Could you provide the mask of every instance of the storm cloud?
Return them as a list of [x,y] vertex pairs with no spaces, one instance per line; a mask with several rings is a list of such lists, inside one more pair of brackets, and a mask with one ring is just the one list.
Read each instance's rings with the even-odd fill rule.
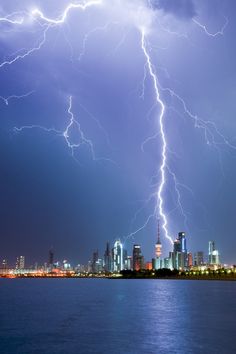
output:
[[151,0],[150,2],[152,7],[156,9],[162,10],[166,13],[171,14],[177,17],[184,19],[189,19],[193,18],[196,14],[196,11],[194,3],[192,0]]

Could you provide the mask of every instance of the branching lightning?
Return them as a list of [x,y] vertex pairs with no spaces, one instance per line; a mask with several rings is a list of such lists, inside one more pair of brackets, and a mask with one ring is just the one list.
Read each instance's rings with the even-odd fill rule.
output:
[[[70,118],[68,123],[63,131],[53,128],[49,128],[39,125],[29,125],[18,127],[14,127],[13,131],[18,133],[25,130],[38,129],[48,133],[52,133],[58,136],[63,138],[68,148],[70,149],[72,157],[78,161],[75,156],[76,150],[83,146],[87,147],[90,153],[93,160],[96,161],[106,161],[115,164],[115,162],[110,159],[102,157],[97,157],[95,153],[94,145],[91,139],[88,138],[83,131],[80,124],[78,120],[76,120],[75,116],[72,110],[72,106],[73,100],[71,95],[69,101],[67,112]],[[77,138],[75,139],[79,142],[73,142],[71,138],[70,131],[74,129],[77,133]]]
[[[142,91],[140,98],[144,99],[145,89],[145,82],[147,78],[147,70],[152,78],[156,97],[156,102],[162,108],[158,117],[160,129],[155,133],[144,140],[141,146],[141,150],[144,152],[145,145],[151,141],[161,136],[162,146],[162,157],[160,171],[161,178],[156,196],[157,204],[155,208],[154,213],[149,215],[144,224],[135,231],[131,233],[128,237],[133,237],[138,232],[145,228],[152,217],[156,218],[160,215],[163,221],[163,227],[165,236],[172,244],[173,241],[168,232],[167,215],[164,211],[163,192],[166,182],[166,170],[173,180],[175,193],[177,198],[177,207],[182,215],[183,216],[185,228],[188,230],[187,213],[184,209],[181,199],[180,187],[188,190],[193,195],[192,189],[178,181],[176,175],[167,164],[167,151],[169,151],[165,134],[164,123],[165,105],[164,101],[160,97],[160,91],[169,93],[171,97],[177,99],[182,106],[184,112],[194,123],[194,127],[203,130],[206,143],[213,146],[219,154],[219,146],[224,145],[234,150],[236,149],[236,148],[219,130],[214,122],[209,120],[205,120],[192,113],[188,107],[184,99],[177,94],[170,88],[162,88],[157,78],[157,75],[148,52],[145,37],[145,30],[142,30],[142,49],[146,58],[146,62],[144,66],[144,75],[142,83]],[[224,31],[228,24],[228,20],[225,16],[225,23],[221,29],[221,30],[214,33],[209,32],[205,26],[201,24],[197,20],[193,19],[194,23],[204,30],[205,34],[211,37],[216,37],[224,34]],[[171,34],[188,39],[187,35],[182,35],[162,27],[162,29]],[[139,213],[143,208],[142,206],[135,215],[135,219]],[[147,204],[153,197],[153,193],[146,202]],[[157,105],[156,104],[150,109],[152,110]]]
[[[236,146],[231,143],[219,130],[214,122],[209,120],[205,120],[193,113],[191,111],[188,107],[184,99],[171,89],[169,88],[165,88],[161,87],[162,92],[168,92],[172,98],[175,98],[182,106],[184,112],[194,123],[194,127],[203,130],[205,139],[207,145],[211,145],[217,149],[220,145],[224,145],[230,148],[231,149],[236,150]],[[216,136],[219,140],[220,141],[216,141]]]
[[[6,60],[0,63],[0,68],[1,68],[7,65],[12,65],[17,61],[23,59],[37,51],[38,51],[42,48],[46,41],[47,35],[48,30],[53,27],[59,25],[63,24],[66,20],[69,12],[73,9],[79,9],[84,11],[88,8],[93,6],[102,5],[103,0],[92,0],[82,4],[78,4],[70,3],[63,12],[59,18],[55,19],[46,17],[40,10],[36,8],[32,11],[30,15],[38,22],[38,18],[39,19],[46,23],[43,26],[45,27],[43,31],[42,39],[39,40],[38,44],[34,47],[28,50],[24,53],[16,56],[11,60]],[[22,25],[24,22],[24,18],[16,19],[10,19],[18,14],[16,12],[4,17],[0,18],[0,21],[8,22],[15,25]]]

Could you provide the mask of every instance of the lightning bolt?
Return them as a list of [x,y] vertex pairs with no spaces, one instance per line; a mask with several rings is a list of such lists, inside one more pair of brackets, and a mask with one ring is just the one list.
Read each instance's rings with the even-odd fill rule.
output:
[[164,211],[163,193],[166,181],[166,176],[167,154],[167,140],[165,134],[164,124],[165,104],[161,98],[159,89],[158,85],[158,81],[153,64],[149,55],[146,42],[145,29],[141,29],[141,46],[146,62],[146,66],[150,75],[152,79],[155,93],[155,98],[160,107],[160,113],[158,119],[160,130],[161,139],[162,145],[162,149],[161,154],[162,158],[160,168],[161,180],[157,192],[156,191],[158,206],[159,214],[162,220],[162,229],[163,227],[165,237],[169,240],[172,245],[173,241],[169,234],[167,218]]

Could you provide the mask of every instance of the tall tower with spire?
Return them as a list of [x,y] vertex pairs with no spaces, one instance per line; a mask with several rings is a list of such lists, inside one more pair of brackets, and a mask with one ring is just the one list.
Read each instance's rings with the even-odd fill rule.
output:
[[155,253],[157,258],[161,258],[160,257],[162,253],[162,245],[160,239],[160,221],[158,218],[158,230],[157,241],[155,245]]

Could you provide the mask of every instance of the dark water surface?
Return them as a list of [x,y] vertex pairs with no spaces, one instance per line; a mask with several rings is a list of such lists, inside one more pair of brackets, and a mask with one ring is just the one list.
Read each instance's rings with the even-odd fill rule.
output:
[[215,354],[236,353],[236,282],[212,281],[140,280],[75,279],[0,279],[0,354],[35,354],[120,353],[164,353],[211,353]]

